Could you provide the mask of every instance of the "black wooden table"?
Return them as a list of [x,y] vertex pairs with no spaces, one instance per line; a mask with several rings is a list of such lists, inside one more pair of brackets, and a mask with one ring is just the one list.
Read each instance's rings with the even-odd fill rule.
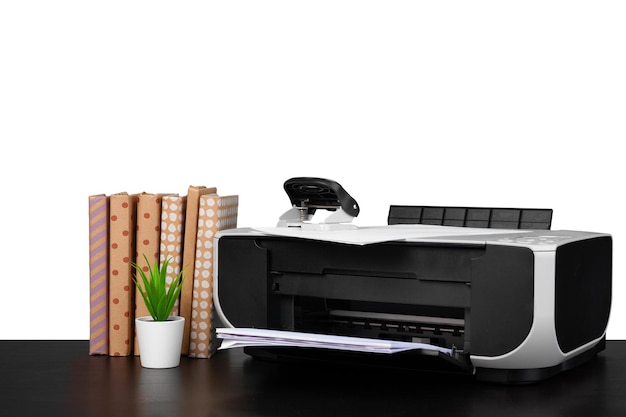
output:
[[193,417],[198,416],[459,416],[552,416],[583,416],[587,417],[626,416],[626,341],[608,341],[606,350],[584,365],[537,384],[514,386],[481,383],[465,377],[413,372],[402,372],[384,369],[346,368],[327,365],[313,366],[296,366],[255,360],[238,350],[220,351],[210,359],[191,359],[183,356],[179,367],[165,370],[142,369],[138,357],[117,358],[102,356],[88,356],[88,341],[0,341],[0,415],[9,417],[28,416],[104,416],[108,417],[143,416]]

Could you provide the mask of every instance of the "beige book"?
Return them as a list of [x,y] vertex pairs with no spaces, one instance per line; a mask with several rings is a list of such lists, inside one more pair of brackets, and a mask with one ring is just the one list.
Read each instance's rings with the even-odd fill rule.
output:
[[196,358],[209,358],[214,351],[214,342],[215,331],[212,320],[213,314],[213,271],[214,261],[213,256],[215,235],[219,231],[236,227],[238,211],[238,196],[220,196],[208,194],[200,197],[199,212],[198,216],[195,261],[193,283],[191,324],[189,349],[188,356]]
[[[149,269],[148,263],[152,266],[159,258],[161,215],[161,202],[164,194],[156,194],[143,192],[137,196],[136,233],[135,253],[136,263],[143,271],[147,273]],[[151,316],[138,289],[136,287],[135,292],[135,318],[146,316]],[[139,355],[139,347],[135,331],[134,344],[134,354]]]
[[193,274],[195,262],[195,247],[197,235],[197,227],[200,198],[201,195],[212,194],[218,193],[216,187],[194,186],[188,186],[187,201],[185,213],[185,223],[183,245],[183,282],[180,299],[179,315],[185,318],[185,326],[183,336],[182,349],[182,354],[187,355],[189,348],[189,340],[191,316],[191,311],[193,280]]
[[130,195],[125,192],[110,195],[109,238],[109,356],[129,356],[132,352],[134,305],[134,288],[132,263],[135,259],[135,249],[134,242],[136,223],[136,195]]

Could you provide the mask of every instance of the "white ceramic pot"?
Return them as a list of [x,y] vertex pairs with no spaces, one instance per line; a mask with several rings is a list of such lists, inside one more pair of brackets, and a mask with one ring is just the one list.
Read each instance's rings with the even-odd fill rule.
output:
[[177,367],[180,362],[184,324],[184,317],[174,316],[170,317],[167,321],[154,321],[150,316],[135,318],[135,324],[138,338],[140,362],[143,367],[150,368],[168,368]]

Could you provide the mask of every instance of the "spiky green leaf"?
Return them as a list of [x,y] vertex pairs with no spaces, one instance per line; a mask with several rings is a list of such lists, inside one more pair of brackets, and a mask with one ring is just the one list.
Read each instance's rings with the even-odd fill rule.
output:
[[[137,263],[130,263],[137,270],[133,279],[139,291],[150,314],[154,320],[159,321],[167,320],[180,294],[182,283],[182,270],[168,287],[167,282],[167,268],[171,259],[167,256],[160,266],[158,259],[152,264],[150,264],[146,255],[144,256],[148,270],[148,275]],[[139,279],[135,276],[139,274]]]

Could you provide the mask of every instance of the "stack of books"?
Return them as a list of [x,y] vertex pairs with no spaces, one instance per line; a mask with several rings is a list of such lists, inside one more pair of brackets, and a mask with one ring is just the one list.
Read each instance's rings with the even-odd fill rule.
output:
[[239,199],[237,195],[219,196],[215,187],[189,186],[187,195],[172,194],[138,193],[95,194],[89,196],[90,345],[89,354],[94,355],[127,356],[140,354],[134,327],[134,318],[150,316],[134,284],[134,263],[146,270],[149,262],[169,260],[167,275],[169,284],[182,271],[184,280],[180,297],[171,314],[185,317],[182,354],[197,358],[208,358],[214,353],[215,329],[213,323],[213,245],[215,235],[218,231],[236,227]]

